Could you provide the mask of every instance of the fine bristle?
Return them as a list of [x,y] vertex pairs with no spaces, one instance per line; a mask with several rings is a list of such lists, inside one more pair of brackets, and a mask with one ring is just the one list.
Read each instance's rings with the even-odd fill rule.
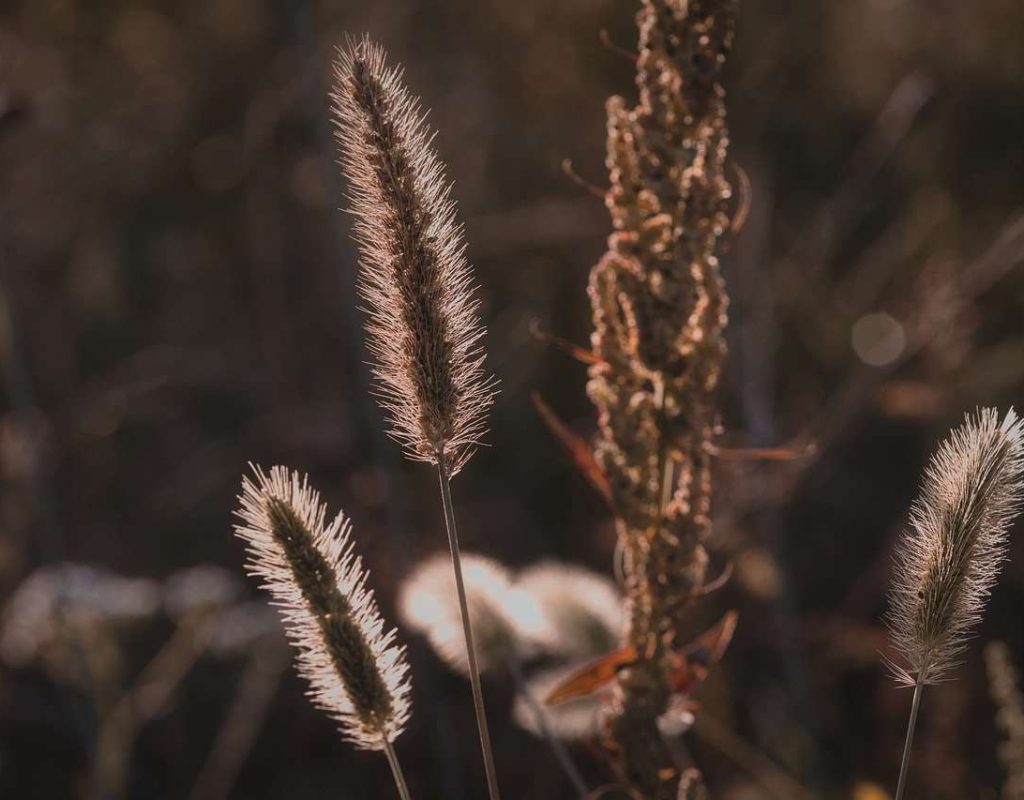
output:
[[431,145],[432,135],[418,100],[404,88],[401,69],[387,66],[385,50],[364,37],[339,50],[332,96],[344,171],[349,183],[349,201],[362,258],[359,288],[369,317],[367,325],[378,392],[391,424],[391,432],[411,458],[436,463],[441,446],[452,475],[469,459],[486,428],[486,414],[494,395],[494,382],[485,372],[477,298],[454,202],[441,162]]
[[254,467],[254,480],[244,478],[237,513],[242,522],[235,527],[236,534],[248,543],[247,571],[261,578],[281,612],[290,641],[298,650],[298,671],[310,682],[312,700],[337,721],[344,736],[362,749],[381,750],[401,733],[410,715],[410,679],[404,649],[396,644],[394,630],[386,632],[372,592],[366,587],[367,573],[353,551],[349,523],[341,513],[327,525],[325,505],[305,477],[277,466],[268,475]]
[[1001,422],[995,409],[984,409],[970,417],[943,443],[928,465],[920,495],[912,510],[910,527],[903,537],[897,552],[889,622],[891,633],[907,664],[894,670],[898,679],[908,684],[937,682],[954,665],[981,614],[1006,552],[1007,531],[1024,498],[1024,445],[1024,424],[1011,410]]

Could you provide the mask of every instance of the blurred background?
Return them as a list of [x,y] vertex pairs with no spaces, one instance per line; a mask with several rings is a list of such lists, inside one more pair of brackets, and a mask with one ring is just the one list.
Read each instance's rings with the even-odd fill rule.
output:
[[[587,437],[594,426],[583,367],[536,336],[537,327],[585,346],[590,329],[586,282],[609,228],[602,201],[565,175],[566,157],[584,180],[603,187],[604,98],[620,92],[633,102],[634,3],[623,0],[5,0],[0,12],[0,601],[28,627],[9,638],[0,672],[0,797],[98,798],[95,755],[102,741],[128,798],[386,798],[394,792],[384,759],[353,750],[309,703],[230,531],[235,497],[248,461],[299,467],[352,519],[385,615],[392,621],[402,576],[446,544],[431,471],[402,460],[370,395],[355,285],[356,266],[327,106],[333,49],[347,33],[369,32],[406,65],[408,83],[432,111],[481,287],[490,367],[502,381],[488,442],[454,484],[465,547],[517,568],[551,557],[610,575],[615,535],[607,512],[533,409],[537,391],[573,431]],[[694,608],[694,633],[732,607],[741,612],[734,645],[697,695],[703,709],[687,740],[716,798],[885,798],[894,782],[910,696],[888,678],[880,659],[892,547],[934,444],[974,406],[1024,404],[1024,6],[1014,0],[744,1],[727,80],[733,156],[751,181],[749,219],[723,260],[732,301],[728,371],[721,390],[723,446],[814,448],[789,461],[718,460],[714,563],[736,568],[731,584]],[[1024,664],[1024,545],[1019,524],[1009,563],[957,680],[928,691],[911,775],[917,796],[995,799],[1005,774],[981,644],[998,639]],[[483,786],[467,685],[408,632],[415,679],[413,721],[398,748],[416,796],[477,798]],[[513,688],[498,676],[486,685],[504,793],[543,800],[574,796],[541,742],[512,722]],[[99,610],[70,638],[45,610],[55,593],[77,598]],[[590,746],[572,748],[593,787],[612,777]],[[226,619],[211,640],[193,635],[210,613]]]

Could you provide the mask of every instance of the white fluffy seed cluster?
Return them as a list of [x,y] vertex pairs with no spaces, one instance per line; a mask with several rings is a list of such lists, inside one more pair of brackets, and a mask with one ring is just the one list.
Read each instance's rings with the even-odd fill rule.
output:
[[[539,563],[516,574],[498,562],[478,554],[463,553],[462,560],[468,606],[477,641],[477,653],[481,670],[518,672],[524,661],[542,657],[546,665],[532,674],[520,688],[513,710],[514,721],[526,730],[542,737],[545,728],[558,738],[568,740],[586,739],[598,734],[610,708],[607,690],[546,707],[543,702],[551,691],[588,662],[621,646],[625,618],[622,594],[610,579],[576,566],[550,561]],[[403,583],[398,607],[406,625],[425,636],[438,656],[453,669],[465,675],[468,667],[454,578],[447,554],[427,559]]]
[[515,586],[535,600],[542,613],[542,625],[534,637],[542,650],[567,660],[592,658],[609,652],[621,646],[625,632],[625,611],[621,590],[607,577],[577,566],[546,560],[524,570],[516,577]]
[[[540,609],[533,598],[514,587],[511,572],[498,562],[480,555],[463,552],[461,560],[467,602],[481,671],[507,667],[511,659],[521,659],[529,655],[533,647],[531,637],[523,635],[524,631],[538,631],[543,624]],[[437,555],[426,560],[404,581],[399,598],[400,614],[406,625],[425,636],[439,657],[457,672],[468,674],[468,660],[453,569],[448,555]]]
[[160,603],[160,587],[157,582],[143,578],[127,578],[100,567],[70,562],[41,567],[25,579],[7,603],[0,628],[0,657],[12,664],[20,666],[28,663],[50,644],[58,640],[72,628],[85,632],[94,627],[106,625],[115,626],[143,620],[156,613]]

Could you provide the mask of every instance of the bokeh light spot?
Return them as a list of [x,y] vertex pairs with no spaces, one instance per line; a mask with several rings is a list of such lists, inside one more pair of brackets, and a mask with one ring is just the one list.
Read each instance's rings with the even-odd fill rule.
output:
[[903,325],[889,314],[879,312],[864,315],[854,323],[851,333],[851,344],[859,359],[868,366],[886,366],[899,358],[907,345]]

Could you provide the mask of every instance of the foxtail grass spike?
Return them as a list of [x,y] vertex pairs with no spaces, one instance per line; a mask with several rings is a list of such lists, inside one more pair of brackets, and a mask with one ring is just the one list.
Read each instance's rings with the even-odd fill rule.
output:
[[494,381],[485,373],[479,306],[454,203],[442,164],[431,144],[433,136],[418,100],[404,87],[402,69],[388,66],[384,50],[365,37],[339,50],[332,96],[342,165],[349,184],[349,207],[355,218],[355,234],[362,256],[359,287],[369,316],[367,326],[379,396],[388,416],[393,437],[401,443],[410,458],[436,464],[438,448],[443,449],[451,475],[456,474],[472,454],[486,428],[486,414],[494,395]]
[[923,686],[940,681],[954,667],[981,615],[1006,553],[1008,530],[1024,499],[1024,424],[1012,410],[1000,421],[996,409],[983,409],[970,416],[944,441],[926,468],[921,493],[911,512],[911,525],[898,546],[888,624],[904,664],[892,664],[897,681],[915,687],[894,800],[903,800]]
[[353,553],[350,522],[341,513],[328,524],[325,505],[305,477],[276,466],[268,474],[254,467],[254,477],[243,479],[235,533],[248,544],[247,571],[261,580],[281,612],[289,639],[298,652],[298,671],[309,681],[312,701],[339,723],[343,736],[362,749],[387,751],[410,719],[410,677],[404,649],[397,644],[395,630],[386,631],[360,558]]
[[455,222],[455,205],[419,101],[403,86],[401,69],[389,66],[383,49],[365,37],[341,49],[335,70],[334,107],[342,166],[350,184],[350,207],[356,219],[355,234],[363,259],[359,286],[369,314],[367,327],[380,399],[390,418],[392,433],[410,458],[437,465],[455,577],[477,723],[491,800],[498,800],[498,789],[461,566],[449,481],[470,458],[486,427],[486,413],[494,398],[494,381],[485,373],[478,305],[460,226]]
[[1024,498],[1024,423],[1011,410],[1001,422],[995,409],[984,409],[971,416],[942,444],[927,467],[920,495],[911,512],[911,525],[898,546],[889,620],[891,634],[906,664],[896,668],[897,678],[906,685],[936,683],[954,666],[980,616],[1006,554],[1007,531]]

